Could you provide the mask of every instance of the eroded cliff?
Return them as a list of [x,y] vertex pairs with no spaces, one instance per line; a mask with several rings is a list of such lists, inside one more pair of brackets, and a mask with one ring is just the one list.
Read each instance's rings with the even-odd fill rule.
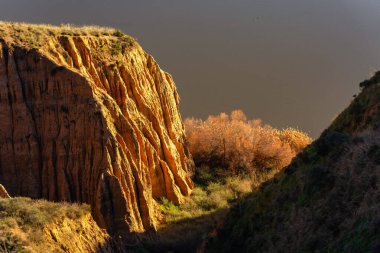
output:
[[179,99],[174,82],[169,74],[162,71],[152,57],[144,51],[134,40],[118,31],[112,29],[56,27],[6,23],[0,23],[0,181],[12,196],[28,196],[56,201],[85,202],[91,205],[93,215],[98,224],[112,234],[120,231],[139,232],[157,228],[156,200],[164,197],[176,203],[181,203],[184,196],[189,195],[193,186],[190,177],[193,162],[187,148],[182,121],[178,108]]

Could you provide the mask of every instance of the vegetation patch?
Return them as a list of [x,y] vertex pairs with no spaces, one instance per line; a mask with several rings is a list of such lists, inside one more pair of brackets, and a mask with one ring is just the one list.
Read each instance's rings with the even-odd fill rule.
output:
[[28,247],[31,244],[42,246],[44,242],[43,229],[46,225],[51,224],[66,218],[73,219],[77,219],[90,212],[89,206],[85,205],[62,203],[55,203],[42,200],[33,200],[29,198],[12,198],[8,199],[0,199],[0,252],[28,252]]
[[17,252],[18,253],[24,253],[29,252],[28,250],[23,247],[23,244],[21,240],[16,236],[11,233],[7,232],[9,233],[0,232],[0,252],[9,253]]
[[[121,31],[117,29],[107,27],[91,26],[77,26],[69,24],[62,24],[59,26],[55,26],[43,24],[32,24],[12,22],[0,22],[0,38],[11,44],[13,44],[24,47],[28,49],[36,49],[40,50],[49,44],[53,38],[58,39],[62,37],[76,37],[80,36],[85,37],[95,37],[110,40],[111,44],[105,44],[99,45],[99,51],[114,56],[124,53],[127,49],[134,45],[137,42],[130,36],[125,34]],[[95,54],[98,52],[92,52]]]
[[249,177],[240,177],[236,176],[216,180],[214,179],[207,182],[202,181],[202,185],[197,184],[190,197],[187,198],[184,204],[178,206],[164,198],[160,200],[160,206],[164,219],[160,227],[157,240],[148,240],[143,243],[149,252],[166,252],[170,251],[177,252],[193,252],[200,245],[217,223],[221,222],[225,216],[228,209],[232,206],[236,205],[238,201],[248,195],[253,190],[252,181]]
[[379,87],[380,79],[380,71],[375,73],[373,77],[359,84],[362,90],[362,91],[351,103],[348,108],[341,113],[333,122],[330,129],[339,132],[352,133],[364,130],[365,128],[370,127],[374,129],[378,129],[379,127],[380,110],[378,102],[380,99],[380,91]]

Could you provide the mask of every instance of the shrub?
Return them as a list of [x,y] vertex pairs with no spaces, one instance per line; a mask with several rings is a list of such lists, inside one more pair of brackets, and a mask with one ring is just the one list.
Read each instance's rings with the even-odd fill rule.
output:
[[119,54],[122,53],[122,49],[123,47],[121,42],[117,40],[113,41],[113,42],[111,46],[111,55],[114,56]]
[[116,30],[113,34],[114,36],[119,37],[123,37],[124,35],[124,33],[122,31],[118,30]]
[[369,79],[366,80],[360,83],[359,86],[362,89],[364,89],[374,85],[380,82],[380,71],[377,71],[374,75],[374,76]]
[[210,116],[204,121],[199,119],[191,118],[185,120],[185,125],[186,133],[189,144],[190,151],[198,168],[206,165],[212,168],[224,168],[230,175],[245,174],[254,174],[258,172],[264,173],[266,172],[277,171],[289,164],[292,158],[307,145],[311,142],[311,138],[301,131],[291,128],[280,130],[275,129],[267,125],[263,125],[260,120],[248,120],[245,114],[240,110],[236,110],[229,115],[222,113],[216,116]]

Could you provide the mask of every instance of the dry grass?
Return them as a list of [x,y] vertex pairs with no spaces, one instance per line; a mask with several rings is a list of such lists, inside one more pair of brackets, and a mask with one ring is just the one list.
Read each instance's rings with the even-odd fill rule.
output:
[[132,43],[136,43],[134,39],[117,29],[108,27],[92,26],[78,26],[70,24],[62,24],[58,26],[55,26],[47,24],[33,24],[13,22],[8,22],[0,21],[0,38],[12,43],[23,46],[27,48],[38,48],[44,45],[51,37],[70,36],[82,36],[105,37],[109,38],[115,41],[119,41],[121,43],[114,43],[116,47],[124,42]]
[[28,246],[34,245],[38,245],[38,248],[43,249],[44,237],[43,230],[45,226],[67,218],[72,219],[77,219],[89,213],[90,211],[88,205],[83,205],[63,203],[55,203],[42,200],[33,200],[29,198],[13,198],[9,199],[0,199],[0,252],[28,252]]
[[95,25],[87,26],[79,26],[71,24],[62,24],[58,26],[47,24],[33,24],[18,22],[12,22],[0,21],[0,30],[4,32],[7,30],[12,30],[16,32],[29,31],[36,31],[42,34],[57,35],[66,35],[89,36],[97,36],[102,35],[109,36],[120,35],[120,31],[114,28],[109,27],[93,26]]

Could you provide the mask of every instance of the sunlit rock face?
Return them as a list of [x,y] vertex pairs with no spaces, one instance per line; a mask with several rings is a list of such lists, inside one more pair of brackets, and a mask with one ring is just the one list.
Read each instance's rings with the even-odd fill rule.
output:
[[0,184],[0,198],[10,198],[10,197],[8,193],[4,187],[4,186]]
[[39,36],[39,45],[33,47],[19,39],[24,31],[9,31],[9,27],[4,27],[0,42],[0,181],[12,196],[28,196],[56,201],[85,202],[91,205],[93,215],[98,224],[112,234],[121,231],[136,233],[157,228],[157,200],[163,197],[180,204],[185,196],[189,195],[193,187],[190,177],[193,163],[186,144],[184,129],[178,107],[179,99],[174,82],[169,74],[162,71],[152,57],[144,51],[135,41],[110,34],[97,36],[47,32]]

